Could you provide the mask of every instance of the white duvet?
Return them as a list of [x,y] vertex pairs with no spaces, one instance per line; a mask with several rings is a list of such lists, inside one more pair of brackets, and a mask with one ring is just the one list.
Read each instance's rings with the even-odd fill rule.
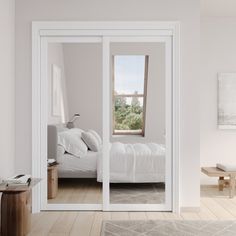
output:
[[[165,147],[162,145],[154,143],[140,144],[142,143],[132,144],[125,144],[118,142],[112,144],[110,151],[110,182],[129,182],[133,183],[144,182],[165,182]],[[102,159],[100,158],[98,162],[98,171],[97,175],[98,181],[102,182]]]

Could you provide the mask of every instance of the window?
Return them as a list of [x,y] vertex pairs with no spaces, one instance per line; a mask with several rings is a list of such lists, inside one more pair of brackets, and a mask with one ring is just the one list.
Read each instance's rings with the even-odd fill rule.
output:
[[144,136],[145,132],[145,122],[146,100],[147,86],[148,64],[148,56],[142,55],[118,55],[113,57],[113,120],[113,135],[120,134],[135,134]]

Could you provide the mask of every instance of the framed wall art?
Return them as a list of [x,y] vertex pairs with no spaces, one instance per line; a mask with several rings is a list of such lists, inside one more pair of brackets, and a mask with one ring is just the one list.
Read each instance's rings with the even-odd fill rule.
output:
[[61,106],[62,96],[61,79],[61,68],[58,66],[54,64],[52,66],[52,115],[55,116],[61,116]]
[[218,127],[221,129],[236,129],[236,73],[219,73],[218,76]]

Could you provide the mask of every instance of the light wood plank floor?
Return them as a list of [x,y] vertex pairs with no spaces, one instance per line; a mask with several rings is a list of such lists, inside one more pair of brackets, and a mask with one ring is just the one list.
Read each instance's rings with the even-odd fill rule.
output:
[[[110,186],[110,199],[111,203],[116,204],[147,204],[145,203],[156,204],[163,203],[165,199],[165,185],[162,183],[112,183]],[[59,203],[70,203],[79,204],[77,203],[86,204],[102,204],[102,184],[95,179],[81,179],[59,179],[58,189],[58,193],[55,199],[48,199],[48,203],[52,204]]]
[[172,219],[207,220],[229,219],[236,220],[236,196],[233,200],[228,198],[228,189],[224,189],[224,192],[219,192],[216,186],[214,187],[201,187],[201,207],[199,212],[186,212],[179,215],[171,213],[157,212],[44,212],[33,215],[32,224],[32,229],[29,235],[35,236],[40,235],[40,236],[47,235],[61,235],[92,236],[96,236],[100,235],[101,225],[103,220],[124,220],[128,219],[137,220],[145,220],[151,219],[155,220],[162,219]]
[[80,204],[78,203],[85,204],[102,204],[102,184],[96,181],[96,179],[82,179],[76,178],[78,179],[59,179],[58,188],[58,193],[56,197],[56,198],[48,200],[48,203],[52,204],[57,203],[73,203]]

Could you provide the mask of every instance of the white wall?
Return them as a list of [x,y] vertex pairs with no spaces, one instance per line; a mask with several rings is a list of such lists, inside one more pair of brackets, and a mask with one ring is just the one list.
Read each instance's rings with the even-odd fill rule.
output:
[[1,111],[0,120],[1,127],[0,136],[0,179],[8,177],[14,173],[15,142],[15,37],[15,4],[14,0],[1,0],[0,3],[0,64],[0,107]]
[[[17,116],[16,127],[16,152],[18,156],[16,160],[16,167],[18,171],[23,170],[27,172],[31,170],[31,22],[34,20],[62,20],[96,20],[110,21],[117,20],[128,21],[179,20],[181,23],[181,55],[182,67],[181,90],[181,132],[180,139],[181,143],[180,152],[180,175],[181,187],[180,192],[181,206],[192,207],[199,206],[199,169],[200,165],[199,148],[199,89],[199,55],[200,25],[200,0],[148,0],[122,0],[118,1],[112,0],[102,0],[98,1],[88,0],[71,0],[69,3],[65,0],[44,0],[38,1],[26,0],[16,1],[16,107]],[[24,133],[24,139],[21,138]]]
[[[48,46],[48,98],[48,123],[51,124],[59,124],[68,121],[69,117],[68,110],[68,101],[67,97],[66,80],[65,76],[64,55],[63,48],[62,44],[58,43],[50,43]],[[52,110],[52,89],[53,85],[52,78],[52,69],[53,65],[54,65],[58,66],[61,70],[61,98],[63,103],[63,107],[61,116],[54,116]]]
[[[217,72],[236,72],[236,17],[203,17],[201,21],[201,50],[202,58],[201,91],[201,147],[201,166],[215,166],[217,162],[226,163],[236,163],[236,130],[219,130],[217,127]],[[201,184],[217,184],[217,178],[210,178],[202,174],[201,179]]]
[[102,43],[87,43],[71,44],[63,44],[64,53],[64,57],[66,76],[66,85],[67,89],[68,101],[69,116],[72,117],[75,113],[79,113],[81,115],[75,122],[75,126],[84,130],[93,129],[97,131],[101,136],[102,132]]

